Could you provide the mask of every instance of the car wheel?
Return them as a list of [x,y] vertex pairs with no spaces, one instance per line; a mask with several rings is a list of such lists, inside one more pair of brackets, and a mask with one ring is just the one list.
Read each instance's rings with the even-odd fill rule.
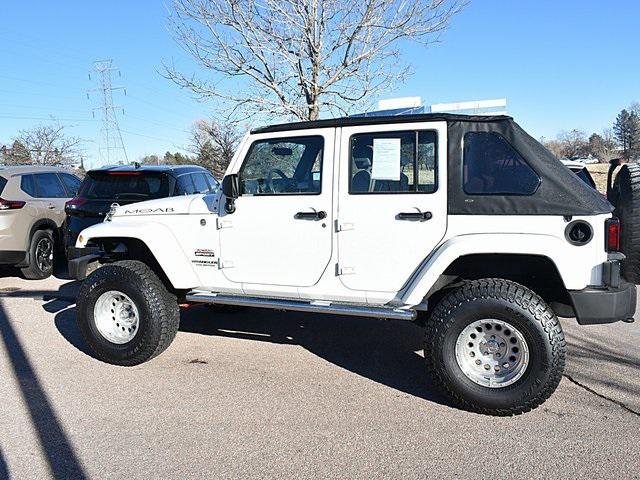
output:
[[527,288],[514,282],[501,279],[482,279],[468,282],[445,296],[436,307],[426,325],[425,360],[436,384],[461,408],[490,415],[514,415],[530,411],[544,402],[558,386],[564,370],[566,345],[563,332],[556,316],[540,297]]
[[54,253],[56,247],[52,230],[38,230],[32,235],[29,251],[29,264],[21,270],[23,276],[28,279],[43,279],[48,277],[53,273],[54,259]]
[[149,360],[163,352],[172,342],[178,330],[180,318],[178,305],[176,296],[169,292],[155,273],[144,263],[137,261],[122,261],[105,265],[94,272],[84,281],[79,292],[77,304],[77,321],[84,338],[96,357],[105,362],[117,365],[130,366],[139,364]]

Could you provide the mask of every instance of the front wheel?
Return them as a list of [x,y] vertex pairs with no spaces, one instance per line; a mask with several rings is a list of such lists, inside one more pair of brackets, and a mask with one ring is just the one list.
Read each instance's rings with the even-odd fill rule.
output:
[[451,292],[440,301],[426,325],[425,358],[436,384],[459,406],[468,410],[494,415],[513,415],[530,411],[544,402],[558,386],[564,369],[565,357],[565,342],[563,332],[556,316],[540,297],[524,286],[504,279],[484,279],[469,282]]
[[149,360],[163,352],[171,343],[175,337],[179,326],[179,310],[176,297],[168,291],[156,274],[144,263],[137,261],[122,261],[106,265],[93,272],[83,283],[78,296],[77,305],[77,321],[84,338],[96,357],[105,362],[117,365],[130,366],[139,364]]

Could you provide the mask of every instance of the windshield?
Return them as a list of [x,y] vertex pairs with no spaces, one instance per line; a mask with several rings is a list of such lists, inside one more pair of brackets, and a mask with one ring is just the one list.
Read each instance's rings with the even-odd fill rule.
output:
[[90,173],[81,187],[78,195],[83,198],[90,199],[116,200],[123,199],[140,201],[161,198],[170,196],[170,180],[168,175],[157,172],[99,172]]

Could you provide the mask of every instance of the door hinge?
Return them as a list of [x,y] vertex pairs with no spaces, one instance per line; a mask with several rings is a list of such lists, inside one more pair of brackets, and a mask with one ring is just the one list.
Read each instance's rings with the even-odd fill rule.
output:
[[232,222],[231,220],[223,219],[217,216],[216,221],[216,225],[217,229],[229,228],[232,227]]
[[219,259],[218,262],[218,268],[220,269],[233,268],[234,266],[234,262],[230,260],[225,260]]
[[347,231],[356,229],[355,228],[355,224],[352,222],[341,222],[340,220],[336,220],[336,232]]
[[350,275],[355,274],[355,267],[337,265],[337,271],[338,275]]

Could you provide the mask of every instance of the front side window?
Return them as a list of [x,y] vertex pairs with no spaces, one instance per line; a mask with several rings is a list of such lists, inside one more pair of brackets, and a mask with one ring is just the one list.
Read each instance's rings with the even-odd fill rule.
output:
[[406,131],[402,132],[371,133],[352,135],[350,145],[350,193],[433,193],[436,189],[436,158],[437,136],[436,131]]
[[192,175],[195,188],[195,192],[201,194],[209,192],[209,186],[204,175],[205,174],[197,173]]
[[324,139],[320,136],[311,136],[307,137],[296,137],[262,140],[254,142],[250,147],[239,175],[240,195],[274,195],[319,194],[321,190],[321,170]]
[[463,185],[465,193],[475,195],[532,195],[537,189],[541,180],[537,174],[503,136],[496,132],[467,132],[464,136],[463,169]]

